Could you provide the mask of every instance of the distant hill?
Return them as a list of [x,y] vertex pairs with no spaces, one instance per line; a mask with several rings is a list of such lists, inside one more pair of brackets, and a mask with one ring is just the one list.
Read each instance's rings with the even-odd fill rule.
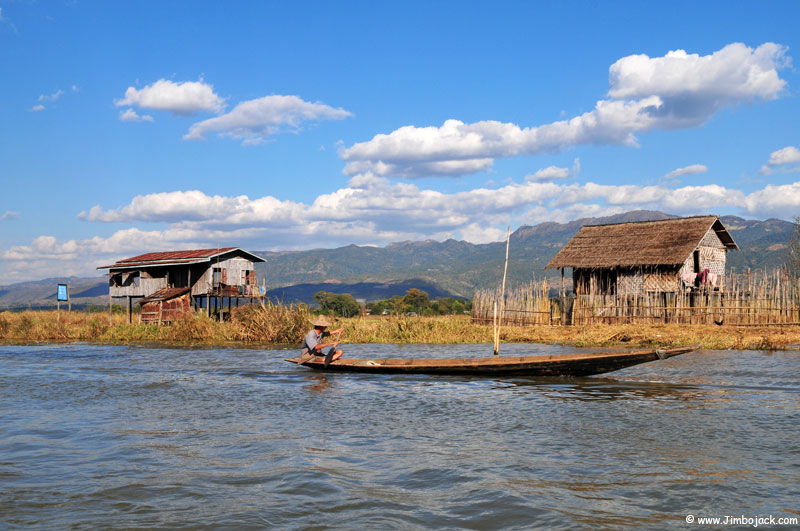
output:
[[[267,263],[256,265],[260,276],[265,276],[272,289],[300,284],[316,284],[334,281],[348,284],[405,282],[411,279],[423,280],[452,295],[471,297],[476,288],[495,286],[501,281],[506,243],[472,244],[464,241],[448,240],[443,242],[427,241],[393,243],[382,248],[351,245],[335,249],[257,253],[267,259]],[[656,211],[634,211],[613,216],[581,219],[565,223],[546,222],[531,226],[520,226],[511,236],[508,281],[512,284],[547,278],[555,281],[559,274],[554,271],[544,272],[544,267],[557,252],[583,225],[667,219],[679,217]],[[729,268],[741,272],[749,268],[774,268],[784,263],[787,245],[794,232],[794,224],[774,219],[764,221],[748,220],[735,216],[724,216],[720,218],[741,249],[728,254]]]
[[[57,307],[56,293],[58,284],[65,283],[69,285],[71,303],[74,309],[79,309],[91,304],[108,305],[108,280],[104,277],[85,278],[77,277],[56,277],[39,280],[0,286],[0,309],[48,309]],[[66,308],[66,303],[62,303],[62,308]]]
[[426,291],[433,300],[450,296],[450,294],[429,281],[421,279],[409,279],[404,281],[385,283],[372,282],[344,283],[335,282],[301,284],[277,288],[267,291],[267,296],[279,301],[285,302],[302,301],[308,303],[314,303],[313,295],[320,291],[324,291],[339,294],[351,294],[354,298],[372,301],[386,299],[396,295],[404,295],[409,289],[416,288]]
[[[334,249],[273,252],[255,252],[268,260],[256,266],[259,278],[266,278],[269,294],[286,302],[300,301],[313,302],[313,294],[319,291],[346,293],[369,300],[401,295],[413,287],[425,290],[433,297],[456,296],[471,298],[477,288],[497,286],[501,282],[506,242],[475,244],[450,239],[442,242],[429,240],[400,242],[381,247],[351,245]],[[556,285],[559,272],[542,270],[560,248],[584,225],[667,219],[677,217],[657,211],[634,211],[613,216],[581,219],[565,223],[546,222],[531,226],[520,226],[511,236],[508,281],[510,285],[548,278]],[[794,224],[780,220],[748,220],[735,216],[722,216],[721,220],[731,233],[741,250],[728,253],[728,268],[740,272],[753,268],[773,268],[784,264],[788,244],[794,233]],[[70,282],[73,304],[107,304],[107,284],[104,278],[72,279],[49,279],[0,287],[0,308],[55,305],[55,289],[58,282]]]
[[795,233],[795,227],[793,223],[775,219],[769,219],[764,221],[748,220],[735,216],[721,216],[721,221],[729,231],[741,250],[728,253],[727,264],[729,269],[742,273],[748,269],[766,268],[771,269],[785,264],[788,245]]

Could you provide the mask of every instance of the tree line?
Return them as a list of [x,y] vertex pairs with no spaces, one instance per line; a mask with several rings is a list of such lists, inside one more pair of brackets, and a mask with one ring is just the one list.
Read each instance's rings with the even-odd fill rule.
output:
[[[397,295],[390,298],[367,303],[365,309],[374,315],[383,315],[387,314],[396,315],[412,314],[425,315],[446,315],[459,314],[471,311],[472,301],[451,297],[445,297],[431,302],[428,292],[415,288],[411,288],[402,296]],[[344,317],[352,317],[361,313],[361,307],[353,296],[349,294],[338,294],[322,291],[314,294],[314,299],[322,312]]]

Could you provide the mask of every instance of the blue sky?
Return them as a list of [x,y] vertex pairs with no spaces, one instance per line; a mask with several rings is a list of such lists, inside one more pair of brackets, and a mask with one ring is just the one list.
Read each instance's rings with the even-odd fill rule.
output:
[[0,129],[0,273],[4,283],[62,275],[94,275],[96,266],[146,251],[225,246],[267,250],[386,244],[392,241],[457,238],[478,243],[501,240],[507,226],[576,219],[643,208],[678,214],[732,214],[757,219],[800,215],[800,80],[792,58],[798,49],[798,2],[567,2],[540,4],[529,2],[286,2],[45,2],[0,0],[0,109],[3,125]]

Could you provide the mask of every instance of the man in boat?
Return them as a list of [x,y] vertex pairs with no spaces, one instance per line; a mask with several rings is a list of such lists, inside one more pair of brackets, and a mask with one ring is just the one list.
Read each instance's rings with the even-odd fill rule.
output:
[[[313,356],[325,355],[324,351],[330,347],[338,347],[338,337],[334,342],[322,343],[323,339],[333,334],[341,334],[342,328],[329,331],[325,330],[334,324],[323,316],[319,316],[311,322],[313,329],[306,335],[303,345],[303,351],[300,358],[300,363],[307,361]],[[326,356],[326,364],[339,359],[344,352],[340,349],[335,349],[331,356]]]

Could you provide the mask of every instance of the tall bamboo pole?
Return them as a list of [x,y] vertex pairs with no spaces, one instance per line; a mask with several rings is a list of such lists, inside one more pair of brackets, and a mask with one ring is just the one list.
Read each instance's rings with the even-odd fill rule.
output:
[[497,301],[495,301],[493,307],[493,340],[494,354],[495,356],[499,355],[499,330],[497,320]]
[[499,321],[495,331],[495,336],[494,355],[499,356],[499,329],[504,317],[505,307],[505,289],[509,256],[510,236],[510,225],[507,230],[507,236],[504,272],[502,281],[500,303]]

